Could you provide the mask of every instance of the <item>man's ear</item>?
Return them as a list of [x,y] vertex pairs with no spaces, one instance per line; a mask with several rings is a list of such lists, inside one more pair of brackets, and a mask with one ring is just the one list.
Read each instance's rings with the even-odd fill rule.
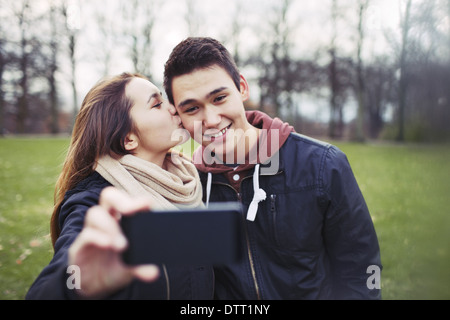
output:
[[125,141],[125,146],[124,146],[127,151],[132,151],[136,150],[139,145],[137,136],[135,134],[131,133],[130,133],[126,136]]
[[240,78],[240,90],[243,102],[249,99],[249,86],[245,78],[241,73]]

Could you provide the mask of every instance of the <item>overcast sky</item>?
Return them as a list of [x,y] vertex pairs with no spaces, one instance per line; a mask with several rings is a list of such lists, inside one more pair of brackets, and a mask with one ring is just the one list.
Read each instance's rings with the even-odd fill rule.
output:
[[[327,43],[330,34],[329,30],[330,0],[294,0],[288,18],[294,30],[291,39],[299,51],[306,54],[309,48],[316,48]],[[162,79],[163,66],[174,46],[188,35],[185,17],[187,9],[184,1],[178,0],[165,0],[159,10],[154,30],[152,35],[154,42],[152,60],[155,79]],[[229,32],[233,14],[236,14],[235,2],[228,0],[193,0],[196,5],[195,10],[198,17],[199,35],[211,36],[222,40]],[[96,42],[96,33],[98,33],[98,24],[94,17],[95,13],[94,7],[98,6],[107,15],[113,17],[122,14],[117,9],[117,0],[71,0],[75,3],[81,3],[81,10],[82,28],[79,42],[80,68],[85,67],[92,70],[89,59],[85,60],[101,43]],[[367,51],[383,50],[383,29],[394,28],[398,25],[399,8],[397,0],[375,0],[368,11],[367,19],[369,32],[377,37],[376,41],[367,42]],[[263,17],[269,18],[269,8],[281,1],[255,0],[240,1],[242,7],[239,13],[239,18],[243,29],[241,43],[244,51],[248,48],[253,49],[258,43],[258,27],[264,25]],[[115,61],[111,69],[111,73],[117,73],[130,66],[129,58],[125,57],[126,53],[116,46],[113,56]],[[341,27],[339,40],[341,45],[352,46],[352,36]],[[356,10],[354,16],[355,22],[357,17]],[[96,80],[92,79],[90,86]]]
[[[151,57],[152,75],[157,85],[161,86],[163,75],[163,67],[173,47],[188,36],[186,19],[187,9],[186,1],[193,1],[198,31],[196,35],[213,37],[225,42],[231,33],[233,18],[237,15],[241,30],[240,49],[243,56],[249,50],[256,51],[262,36],[268,33],[267,26],[273,12],[272,8],[283,3],[279,0],[247,0],[243,1],[225,0],[151,0],[160,3],[155,13],[156,19],[152,35],[152,52]],[[119,0],[67,0],[73,5],[72,15],[74,27],[80,28],[77,48],[78,68],[77,72],[79,99],[80,103],[87,92],[103,75],[104,70],[102,56],[106,49],[111,55],[111,62],[108,74],[116,74],[126,71],[133,71],[130,56],[119,37],[107,43],[99,35],[101,31],[97,17],[99,12],[110,20],[109,27],[112,33],[117,33],[123,27],[119,23],[123,18],[123,13],[119,6]],[[331,29],[330,16],[332,0],[293,0],[288,15],[289,24],[292,31],[290,37],[292,45],[292,54],[305,59],[319,50],[325,51],[330,41]],[[387,30],[399,32],[399,5],[403,0],[372,0],[366,16],[367,36],[364,53],[366,55],[390,54],[385,35]],[[340,20],[338,27],[338,47],[343,50],[342,54],[354,55],[356,46],[356,31],[348,26],[356,27],[358,17],[356,8],[357,0],[338,0],[339,5],[347,8],[345,18]],[[67,77],[63,73],[60,77],[63,99],[70,104],[70,85],[62,86]],[[313,107],[316,117],[325,117],[328,107]],[[45,5],[50,0],[35,0]],[[236,9],[237,3],[241,4],[239,10]],[[245,67],[242,71],[246,75]]]
[[[236,1],[224,0],[193,0],[199,36],[211,36],[225,42],[229,34],[234,15],[238,14],[238,20],[241,27],[241,51],[254,50],[259,46],[259,37],[265,35],[267,22],[271,17],[271,7],[281,4],[281,1],[261,0],[252,0],[240,1],[240,11],[236,10]],[[107,44],[99,41],[99,27],[95,16],[100,12],[116,21],[120,21],[122,13],[119,8],[117,0],[71,0],[74,6],[75,23],[79,23],[80,31],[78,54],[79,62],[78,75],[79,102],[91,87],[102,75],[102,63],[95,59],[101,59],[101,52]],[[294,53],[305,58],[330,42],[330,16],[331,0],[294,0],[288,15],[288,20],[292,30],[291,39]],[[156,20],[152,36],[153,42],[151,60],[153,76],[157,85],[161,86],[164,64],[174,46],[188,36],[186,17],[187,10],[186,1],[178,0],[155,0],[161,2],[156,14]],[[384,33],[386,29],[397,29],[399,18],[399,0],[373,0],[367,12],[367,34],[370,41],[366,41],[366,54],[387,52]],[[347,12],[355,12],[340,21],[339,28],[338,46],[347,49],[350,53],[355,50],[355,30],[349,30],[348,25],[357,24],[356,0],[339,0],[340,5],[348,6]],[[115,74],[132,70],[131,62],[128,54],[119,43],[113,43],[110,51],[113,59],[108,73]],[[327,106],[313,108],[311,117],[326,117]],[[110,28],[122,28],[116,22]],[[80,7],[80,13],[75,9]]]

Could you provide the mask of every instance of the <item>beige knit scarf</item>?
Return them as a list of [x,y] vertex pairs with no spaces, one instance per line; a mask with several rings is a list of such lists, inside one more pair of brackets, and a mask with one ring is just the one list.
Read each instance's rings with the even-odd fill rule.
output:
[[202,205],[202,189],[197,170],[192,162],[181,156],[171,157],[169,153],[165,158],[166,170],[155,164],[132,155],[126,155],[116,160],[109,156],[103,156],[98,160],[96,170],[99,174],[114,186],[125,191],[132,196],[149,196],[153,201],[155,209],[167,209],[196,207]]

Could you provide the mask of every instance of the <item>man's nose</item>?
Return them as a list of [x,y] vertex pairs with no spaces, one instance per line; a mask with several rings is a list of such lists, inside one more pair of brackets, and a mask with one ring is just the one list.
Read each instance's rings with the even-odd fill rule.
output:
[[206,107],[205,110],[203,120],[203,125],[208,128],[212,128],[217,126],[221,121],[221,117],[219,113],[213,108],[209,107]]

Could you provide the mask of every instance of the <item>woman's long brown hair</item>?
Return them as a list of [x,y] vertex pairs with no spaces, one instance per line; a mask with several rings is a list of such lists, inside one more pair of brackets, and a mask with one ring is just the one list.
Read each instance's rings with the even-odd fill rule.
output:
[[54,208],[50,224],[51,239],[53,247],[61,232],[59,220],[59,214],[64,197],[67,191],[73,188],[81,181],[94,172],[96,162],[100,156],[108,154],[112,156],[117,155],[124,155],[129,153],[124,147],[125,139],[128,133],[132,132],[134,128],[130,115],[130,110],[134,102],[125,95],[125,89],[128,83],[135,77],[146,78],[138,74],[124,73],[117,76],[99,81],[86,95],[76,119],[73,130],[70,146],[60,175],[56,184],[54,196]]

